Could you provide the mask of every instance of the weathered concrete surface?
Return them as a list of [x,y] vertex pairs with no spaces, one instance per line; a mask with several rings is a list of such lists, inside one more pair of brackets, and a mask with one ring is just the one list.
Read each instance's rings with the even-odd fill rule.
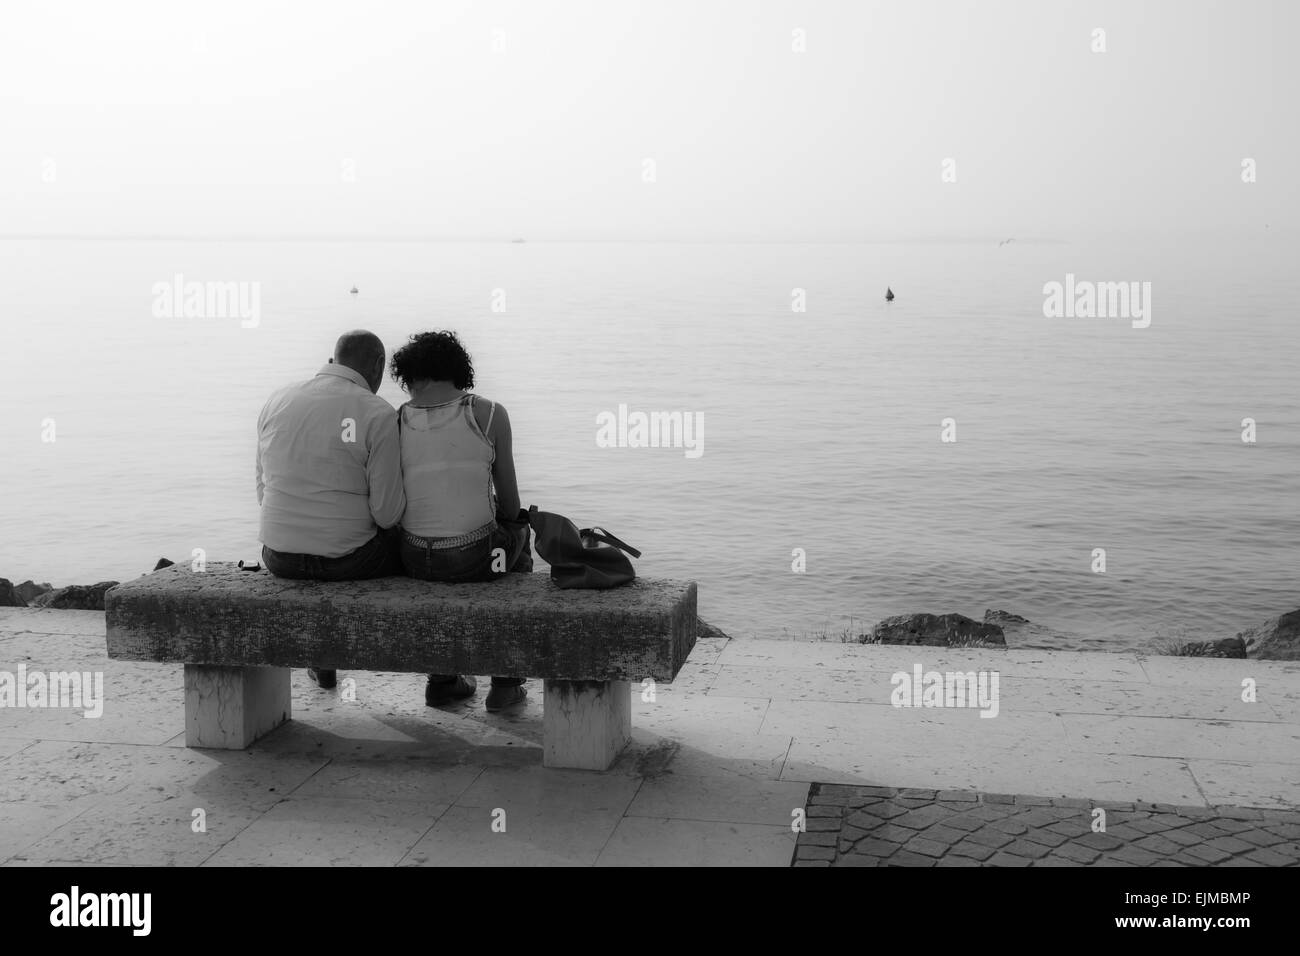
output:
[[282,580],[264,571],[247,573],[232,564],[214,563],[196,574],[183,564],[165,568],[118,586],[106,594],[107,654],[113,659],[219,665],[350,668],[355,670],[492,674],[579,680],[672,681],[696,640],[696,587],[692,582],[640,579],[614,590],[559,590],[545,574],[513,575],[493,583],[452,585],[395,577],[360,582],[330,583]]

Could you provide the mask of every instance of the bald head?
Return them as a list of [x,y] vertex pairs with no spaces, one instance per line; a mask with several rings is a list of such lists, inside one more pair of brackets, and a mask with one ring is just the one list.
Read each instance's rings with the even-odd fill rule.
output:
[[381,340],[373,333],[366,330],[352,330],[341,335],[337,341],[331,362],[356,370],[365,378],[372,392],[377,392],[382,380],[386,355],[385,348]]

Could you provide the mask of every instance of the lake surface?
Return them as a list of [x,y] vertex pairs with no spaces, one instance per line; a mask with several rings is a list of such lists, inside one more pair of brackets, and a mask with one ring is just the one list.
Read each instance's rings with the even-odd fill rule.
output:
[[[1065,632],[1052,646],[1125,650],[1163,638],[1220,638],[1300,605],[1298,535],[1300,283],[1294,248],[1262,240],[1229,248],[1188,245],[1175,252],[1142,242],[815,244],[60,241],[0,241],[4,334],[0,362],[0,576],[73,583],[129,577],[202,547],[208,560],[258,559],[254,420],[273,388],[315,374],[340,330],[370,327],[393,349],[416,329],[455,328],[475,358],[479,392],[510,408],[523,501],[609,530],[644,551],[638,573],[698,580],[701,616],[737,637],[842,637],[893,613],[1008,610]],[[1151,327],[1136,330],[1126,318],[1045,318],[1043,286],[1070,273],[1082,280],[1152,282]],[[156,317],[153,286],[180,274],[188,281],[258,282],[261,319]],[[597,446],[597,415],[627,408],[702,416],[704,450]],[[1257,442],[1241,441],[1243,418],[1256,420]],[[954,419],[957,441],[941,442],[941,421]],[[399,404],[403,393],[389,380],[379,394]],[[1095,548],[1105,548],[1106,573],[1093,573]],[[791,570],[796,548],[806,554],[806,572]],[[791,311],[797,288],[804,290],[806,312]],[[49,418],[57,440],[41,441]]]

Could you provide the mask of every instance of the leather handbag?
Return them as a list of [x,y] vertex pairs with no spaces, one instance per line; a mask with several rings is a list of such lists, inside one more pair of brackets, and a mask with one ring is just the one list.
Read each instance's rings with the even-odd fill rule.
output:
[[535,537],[534,546],[537,554],[550,565],[552,579],[558,587],[566,589],[605,589],[619,586],[635,579],[635,571],[627,555],[639,558],[641,553],[600,527],[578,529],[570,519],[558,514],[540,511],[533,505],[527,514]]

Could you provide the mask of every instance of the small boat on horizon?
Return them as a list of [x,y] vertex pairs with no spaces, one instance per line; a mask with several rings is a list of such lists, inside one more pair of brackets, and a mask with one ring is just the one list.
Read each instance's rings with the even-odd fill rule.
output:
[[885,295],[885,301],[894,301],[895,296],[890,287],[888,287]]
[[350,290],[350,294],[358,294],[358,288],[354,285]]
[[522,238],[516,238],[511,240],[512,243],[523,243],[526,241]]

